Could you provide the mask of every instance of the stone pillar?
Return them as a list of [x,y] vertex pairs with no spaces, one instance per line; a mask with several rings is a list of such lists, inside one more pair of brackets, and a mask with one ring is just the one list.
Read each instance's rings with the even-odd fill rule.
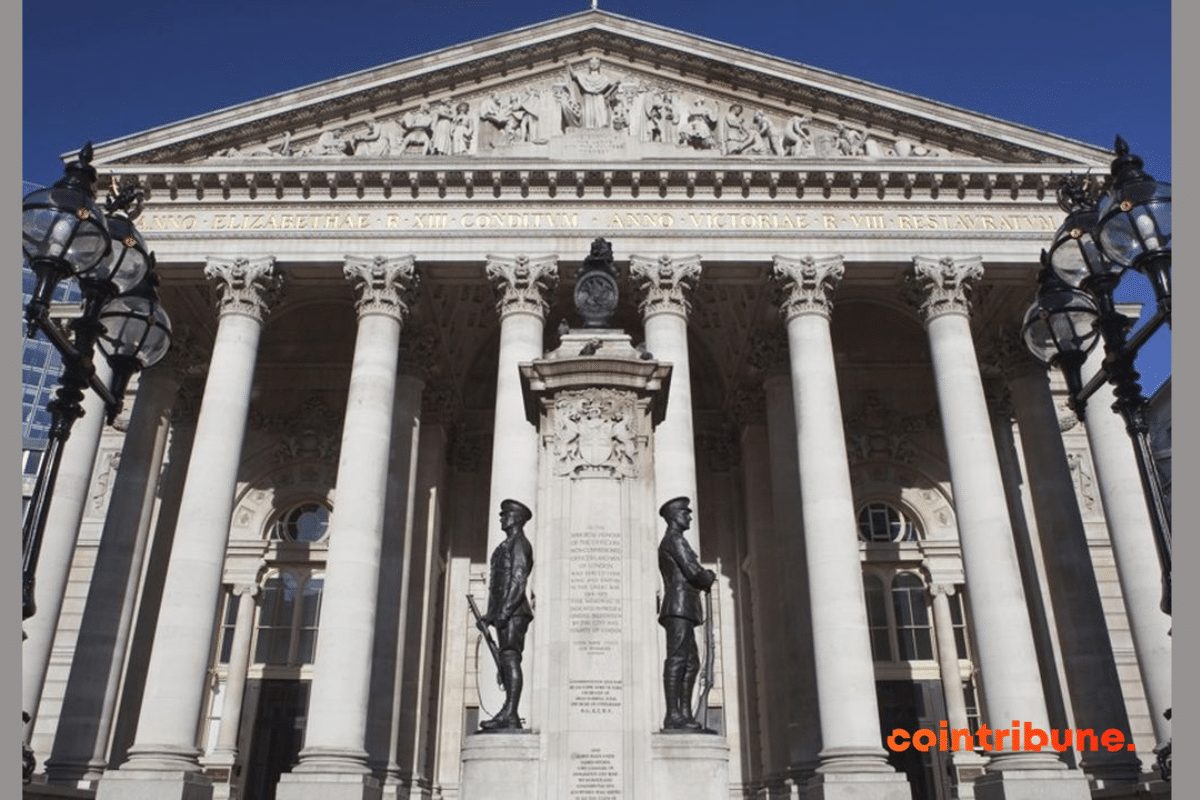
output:
[[282,776],[276,792],[280,800],[379,798],[379,782],[370,775],[365,745],[386,490],[401,326],[410,304],[408,294],[417,281],[413,256],[368,259],[348,256],[343,273],[353,283],[357,298],[358,323],[340,452],[335,506],[330,523],[326,576],[304,745],[295,770]]
[[684,537],[696,552],[700,553],[699,523],[701,500],[697,495],[696,467],[687,330],[690,303],[687,296],[693,289],[701,273],[700,255],[676,258],[665,255],[655,259],[631,254],[630,275],[639,285],[641,300],[639,306],[644,322],[646,350],[657,360],[671,363],[673,368],[665,418],[655,431],[654,466],[656,508],[673,497],[684,496],[691,498],[696,521]]
[[[1171,618],[1160,610],[1161,572],[1149,514],[1132,445],[1123,420],[1111,407],[1109,389],[1105,387],[1092,397],[1086,408],[1086,432],[1095,468],[1125,607],[1158,749],[1171,740],[1171,723],[1162,715],[1172,704]],[[1085,366],[1085,382],[1095,373],[1104,355],[1098,347]]]
[[95,781],[106,768],[109,737],[126,651],[169,429],[168,414],[179,386],[177,371],[166,365],[141,374],[121,453],[121,465],[116,476],[86,600],[47,773],[52,782]]
[[252,634],[254,630],[255,612],[261,593],[258,583],[245,583],[232,587],[232,595],[238,598],[238,606],[228,668],[217,744],[209,762],[214,765],[232,768],[237,758],[237,737],[241,721],[242,708],[248,670],[250,663]]
[[[969,725],[949,599],[956,592],[955,585],[946,583],[930,583],[929,590],[932,597],[934,631],[937,645],[937,655],[948,724],[951,730],[969,729]],[[982,773],[984,761],[970,749],[949,752],[953,778],[959,797],[971,797],[969,782]]]
[[542,358],[545,317],[549,307],[548,299],[557,284],[557,255],[551,255],[532,258],[522,255],[513,258],[488,255],[486,273],[497,294],[497,308],[500,318],[500,340],[498,360],[489,501],[487,551],[489,555],[505,536],[499,526],[498,511],[502,499],[513,498],[527,505],[537,519],[537,489],[538,437],[536,428],[526,417],[518,364]]
[[841,256],[797,260],[776,256],[773,274],[785,293],[780,309],[786,317],[804,529],[821,533],[804,537],[812,613],[813,651],[823,747],[817,772],[808,786],[809,796],[817,798],[881,798],[905,800],[911,795],[906,779],[888,764],[882,744],[855,515],[830,328],[831,296],[844,271]]
[[[25,727],[24,742],[29,744],[37,716],[81,521],[88,494],[106,413],[103,401],[93,391],[85,391],[82,403],[83,415],[75,423],[63,447],[59,468],[45,522],[35,578],[34,594],[36,613],[21,624],[26,639],[22,648],[22,709],[31,716]],[[98,377],[106,384],[110,383],[111,371],[104,357],[96,357],[95,362]]]
[[773,608],[779,623],[770,635],[784,658],[773,667],[772,698],[774,715],[782,718],[783,725],[781,746],[783,756],[773,777],[779,782],[808,780],[819,763],[820,731],[807,717],[819,707],[812,649],[812,615],[807,583],[807,558],[805,554],[801,499],[796,489],[800,482],[796,453],[797,431],[786,338],[782,335],[773,346],[765,345],[759,354],[765,358],[767,347],[782,359],[781,373],[769,375],[764,382],[769,439],[771,496],[774,514],[771,574],[774,598]]
[[[1079,504],[1065,500],[1075,496],[1074,484],[1045,367],[1029,356],[1015,330],[1007,339],[1015,351],[1003,361],[1014,406],[1028,478],[1028,486],[1039,530],[1042,555],[1076,728],[1120,729],[1127,741],[1133,741],[1100,594]],[[1141,767],[1135,754],[1124,749],[1115,753],[1102,749],[1080,753],[1080,765],[1095,781],[1126,783],[1137,780]]]
[[[967,585],[972,593],[972,619],[986,696],[986,719],[997,729],[1014,722],[1047,731],[1051,730],[1036,663],[1037,655],[1025,600],[1002,476],[970,329],[969,290],[984,272],[979,258],[937,260],[914,257],[914,279],[924,295],[920,308],[927,332],[952,483]],[[1065,798],[1088,798],[1087,780],[1076,770],[1069,771],[1053,752],[1006,752],[993,752],[985,775],[976,784],[976,796],[982,799],[1028,797],[1031,790]]]
[[[393,651],[392,688],[389,720],[388,755],[385,783],[395,786],[412,778],[410,773],[404,776],[398,758],[401,737],[405,734],[401,727],[403,688],[406,657],[411,645],[408,634],[414,547],[417,530],[414,526],[418,456],[420,447],[422,394],[425,384],[421,378],[406,374],[398,378],[396,406],[393,425],[392,463],[389,468],[388,511],[389,529],[401,542],[398,569],[397,624],[396,645]],[[383,576],[386,581],[396,581],[396,573]],[[406,364],[407,369],[416,365]]]
[[204,274],[216,284],[220,317],[178,515],[179,520],[164,583],[153,647],[148,665],[137,733],[127,761],[119,770],[107,772],[98,785],[97,800],[153,800],[205,798],[211,796],[211,781],[200,773],[196,740],[209,663],[231,515],[258,346],[263,321],[276,296],[280,283],[273,257],[229,260],[211,257]]

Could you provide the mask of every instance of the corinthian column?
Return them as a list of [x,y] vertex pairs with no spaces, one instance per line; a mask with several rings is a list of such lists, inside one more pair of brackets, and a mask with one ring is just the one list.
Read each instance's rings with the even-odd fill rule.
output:
[[[1171,724],[1163,714],[1172,707],[1171,617],[1161,611],[1161,573],[1152,526],[1133,449],[1123,420],[1107,401],[1109,389],[1103,389],[1086,406],[1085,428],[1093,459],[1125,608],[1158,750],[1171,741]],[[1083,377],[1086,382],[1099,368],[1104,353],[1098,347],[1086,363]]]
[[[1078,502],[1071,502],[1076,493],[1045,366],[1032,358],[1014,330],[1002,340],[1011,349],[1001,359],[1013,400],[1041,546],[1070,699],[1077,728],[1121,730],[1127,742],[1133,740],[1084,524]],[[1081,753],[1081,767],[1098,781],[1135,782],[1140,771],[1138,757],[1124,749],[1114,753],[1104,749]]]
[[46,771],[51,781],[97,780],[106,767],[109,734],[126,654],[133,614],[169,430],[168,414],[180,385],[177,369],[165,364],[139,375],[137,391],[121,453],[121,466],[114,481],[112,495],[94,565],[59,719],[58,731]]
[[862,577],[856,521],[830,329],[831,297],[844,272],[841,256],[795,259],[775,256],[773,276],[785,292],[781,308],[786,321],[799,471],[799,482],[812,621],[812,644],[823,746],[812,785],[824,797],[908,798],[910,794],[906,779],[887,763],[880,737],[880,723]]
[[[673,369],[665,417],[655,430],[654,443],[655,505],[659,507],[668,500],[680,496],[690,497],[698,519],[700,504],[697,491],[689,356],[687,338],[687,327],[690,304],[688,297],[701,275],[701,261],[698,255],[679,258],[663,255],[656,259],[633,255],[630,259],[630,276],[638,284],[641,297],[639,307],[644,321],[646,349],[658,360],[672,363]],[[699,525],[697,521],[685,535],[693,549],[699,552]]]
[[[966,579],[972,598],[972,617],[986,695],[987,720],[995,728],[1027,723],[1046,732],[1051,728],[1036,664],[1037,655],[1025,600],[1003,482],[970,327],[969,289],[984,275],[980,258],[934,260],[918,256],[914,260],[914,279],[922,292],[921,314],[927,331],[952,484]],[[975,794],[982,800],[1015,796],[1013,785],[1030,786],[1044,780],[1048,784],[1038,789],[1056,797],[1088,797],[1086,781],[1078,771],[1065,772],[1065,765],[1051,752],[1003,752],[994,752]]]
[[149,660],[137,733],[127,761],[120,770],[107,772],[98,785],[97,800],[125,800],[143,797],[169,798],[204,797],[211,792],[211,781],[200,773],[196,735],[205,687],[233,500],[259,339],[264,318],[276,298],[280,283],[273,257],[230,260],[210,257],[204,274],[216,285],[220,317],[178,515],[178,524],[163,587],[152,652]]
[[[550,255],[531,258],[524,255],[509,257],[488,255],[485,273],[497,293],[497,309],[500,319],[500,331],[489,500],[488,509],[497,512],[501,501],[507,498],[516,499],[528,506],[537,514],[537,478],[538,448],[537,429],[526,417],[518,364],[542,358],[545,317],[549,307],[547,298],[557,284],[557,255]],[[489,555],[506,536],[500,528],[497,513],[489,513],[487,548]]]
[[378,782],[370,776],[365,745],[385,502],[401,327],[417,280],[413,257],[363,259],[348,255],[343,273],[357,292],[358,325],[340,451],[335,507],[330,523],[326,575],[304,747],[293,773],[283,776],[276,795],[281,799],[318,797],[339,798],[378,796]]
[[[25,728],[24,743],[29,744],[41,698],[80,526],[98,450],[106,413],[103,401],[95,392],[87,391],[81,403],[83,414],[75,423],[63,447],[61,460],[44,528],[33,593],[37,608],[36,613],[22,624],[25,640],[22,650],[22,709],[31,716]],[[105,358],[96,358],[95,363],[98,379],[107,386],[111,383],[111,371]]]

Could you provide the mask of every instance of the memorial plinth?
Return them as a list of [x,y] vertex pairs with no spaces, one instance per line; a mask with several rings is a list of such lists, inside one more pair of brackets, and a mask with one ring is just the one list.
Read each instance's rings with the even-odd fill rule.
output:
[[[475,734],[464,751],[463,800],[508,796],[504,775],[526,774],[526,797],[542,800],[660,800],[728,797],[728,748],[723,738],[715,735],[664,736],[658,733],[665,709],[661,685],[663,643],[657,617],[659,519],[654,499],[653,430],[665,413],[671,366],[640,354],[622,331],[592,327],[564,334],[559,347],[544,358],[520,366],[528,416],[539,429],[539,495],[532,540],[537,564],[529,585],[537,598],[531,666],[525,678],[530,700],[528,739],[543,748],[538,779],[528,778],[530,748],[504,755],[505,745],[481,741],[495,734]],[[658,737],[672,740],[666,747],[653,745]]]

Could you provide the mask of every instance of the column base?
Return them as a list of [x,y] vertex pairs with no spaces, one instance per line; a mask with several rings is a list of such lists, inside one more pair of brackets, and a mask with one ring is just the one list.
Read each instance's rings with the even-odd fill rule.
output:
[[818,773],[804,786],[804,800],[912,800],[912,791],[905,775],[894,771],[888,772],[828,772]]
[[95,800],[213,800],[213,789],[211,778],[200,772],[132,770],[117,769],[106,772],[97,785]]
[[542,736],[525,731],[517,733],[492,732],[467,736],[461,750],[462,774],[458,798],[462,800],[527,800],[540,797],[540,778],[542,755]]
[[708,733],[652,733],[651,747],[653,798],[667,800],[729,800],[729,748],[724,737]]
[[1078,770],[1009,769],[986,773],[975,781],[973,788],[976,800],[1090,800],[1091,794],[1087,778]]
[[293,772],[281,775],[275,794],[276,800],[381,800],[381,786],[379,780],[370,775],[342,773],[307,773]]

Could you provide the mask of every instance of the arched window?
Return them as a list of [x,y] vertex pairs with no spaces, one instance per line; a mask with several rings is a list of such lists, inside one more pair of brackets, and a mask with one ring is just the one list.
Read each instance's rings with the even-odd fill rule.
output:
[[321,541],[326,537],[331,512],[324,504],[309,501],[299,504],[289,509],[279,516],[270,530],[270,538],[274,540],[309,543]]
[[284,571],[271,577],[264,583],[262,603],[260,607],[254,661],[258,663],[273,666],[298,666],[312,663],[314,658],[324,576]]
[[859,536],[860,540],[873,543],[916,542],[919,538],[916,526],[905,514],[890,504],[882,502],[873,502],[864,506],[860,511],[858,516]]

